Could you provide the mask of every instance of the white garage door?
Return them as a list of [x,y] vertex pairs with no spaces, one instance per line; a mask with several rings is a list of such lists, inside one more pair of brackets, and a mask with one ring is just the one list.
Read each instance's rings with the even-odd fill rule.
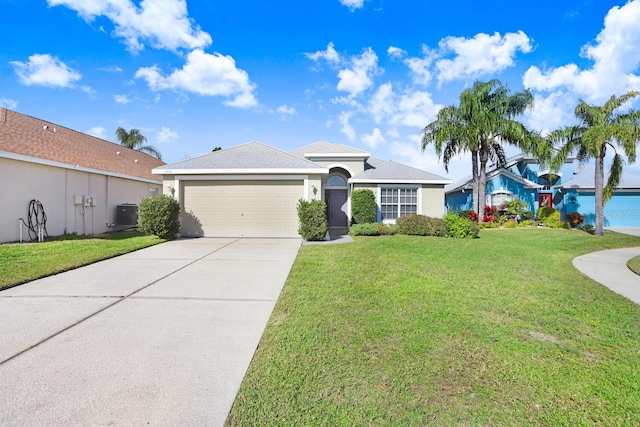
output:
[[299,237],[298,231],[297,202],[303,195],[304,181],[299,180],[273,181],[184,181],[182,191],[184,208],[182,226],[182,236],[231,237]]

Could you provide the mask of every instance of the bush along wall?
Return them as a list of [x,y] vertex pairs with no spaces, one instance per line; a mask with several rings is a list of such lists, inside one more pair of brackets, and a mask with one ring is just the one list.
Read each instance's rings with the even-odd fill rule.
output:
[[373,223],[377,221],[376,201],[375,194],[370,189],[361,189],[352,191],[351,198],[352,222],[354,224],[362,224]]
[[326,204],[319,200],[313,200],[310,202],[303,199],[299,199],[297,208],[299,221],[298,233],[306,240],[311,241],[319,241],[324,240],[328,229],[326,214]]
[[139,231],[155,235],[163,239],[173,239],[179,233],[180,229],[179,214],[180,216],[180,206],[177,200],[172,197],[164,195],[143,198],[138,208],[138,227]]

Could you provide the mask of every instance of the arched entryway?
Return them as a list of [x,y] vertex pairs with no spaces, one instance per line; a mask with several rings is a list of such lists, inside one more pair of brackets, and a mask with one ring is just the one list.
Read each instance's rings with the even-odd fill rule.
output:
[[333,168],[324,187],[324,198],[327,205],[327,218],[329,227],[336,228],[344,228],[348,227],[348,173],[340,168]]

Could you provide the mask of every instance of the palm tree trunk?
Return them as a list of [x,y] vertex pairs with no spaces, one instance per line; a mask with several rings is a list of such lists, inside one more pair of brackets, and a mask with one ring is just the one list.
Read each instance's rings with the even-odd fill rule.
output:
[[479,191],[478,156],[478,151],[474,149],[471,150],[472,160],[472,182],[473,188],[472,193],[473,191],[472,198],[472,208],[476,214],[480,215],[479,208]]
[[594,235],[597,236],[602,237],[604,233],[603,227],[604,223],[603,204],[604,173],[604,155],[600,155],[596,158],[595,167],[595,206],[595,230]]
[[484,209],[486,202],[486,165],[488,161],[488,153],[486,149],[480,151],[480,164],[478,189],[479,197],[479,221],[482,222],[484,218]]

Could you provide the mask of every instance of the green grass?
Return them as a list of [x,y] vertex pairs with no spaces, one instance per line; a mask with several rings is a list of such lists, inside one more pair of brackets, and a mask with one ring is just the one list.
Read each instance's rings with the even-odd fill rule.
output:
[[0,244],[0,289],[12,286],[75,268],[153,245],[164,241],[154,236],[144,235],[137,232],[108,233],[99,237],[85,237],[69,235],[46,239],[40,243],[14,243]]
[[627,266],[635,273],[639,275],[640,275],[640,256],[638,256],[633,258],[628,261]]
[[578,273],[570,261],[577,255],[604,249],[640,245],[640,238],[607,232],[603,239],[573,230],[512,230],[482,231],[480,239],[468,240],[404,236],[360,237],[352,244],[302,247],[233,406],[226,425],[243,426],[253,425],[350,426],[358,425],[437,426],[523,425],[558,426],[598,425],[607,426],[640,425],[640,307]]

